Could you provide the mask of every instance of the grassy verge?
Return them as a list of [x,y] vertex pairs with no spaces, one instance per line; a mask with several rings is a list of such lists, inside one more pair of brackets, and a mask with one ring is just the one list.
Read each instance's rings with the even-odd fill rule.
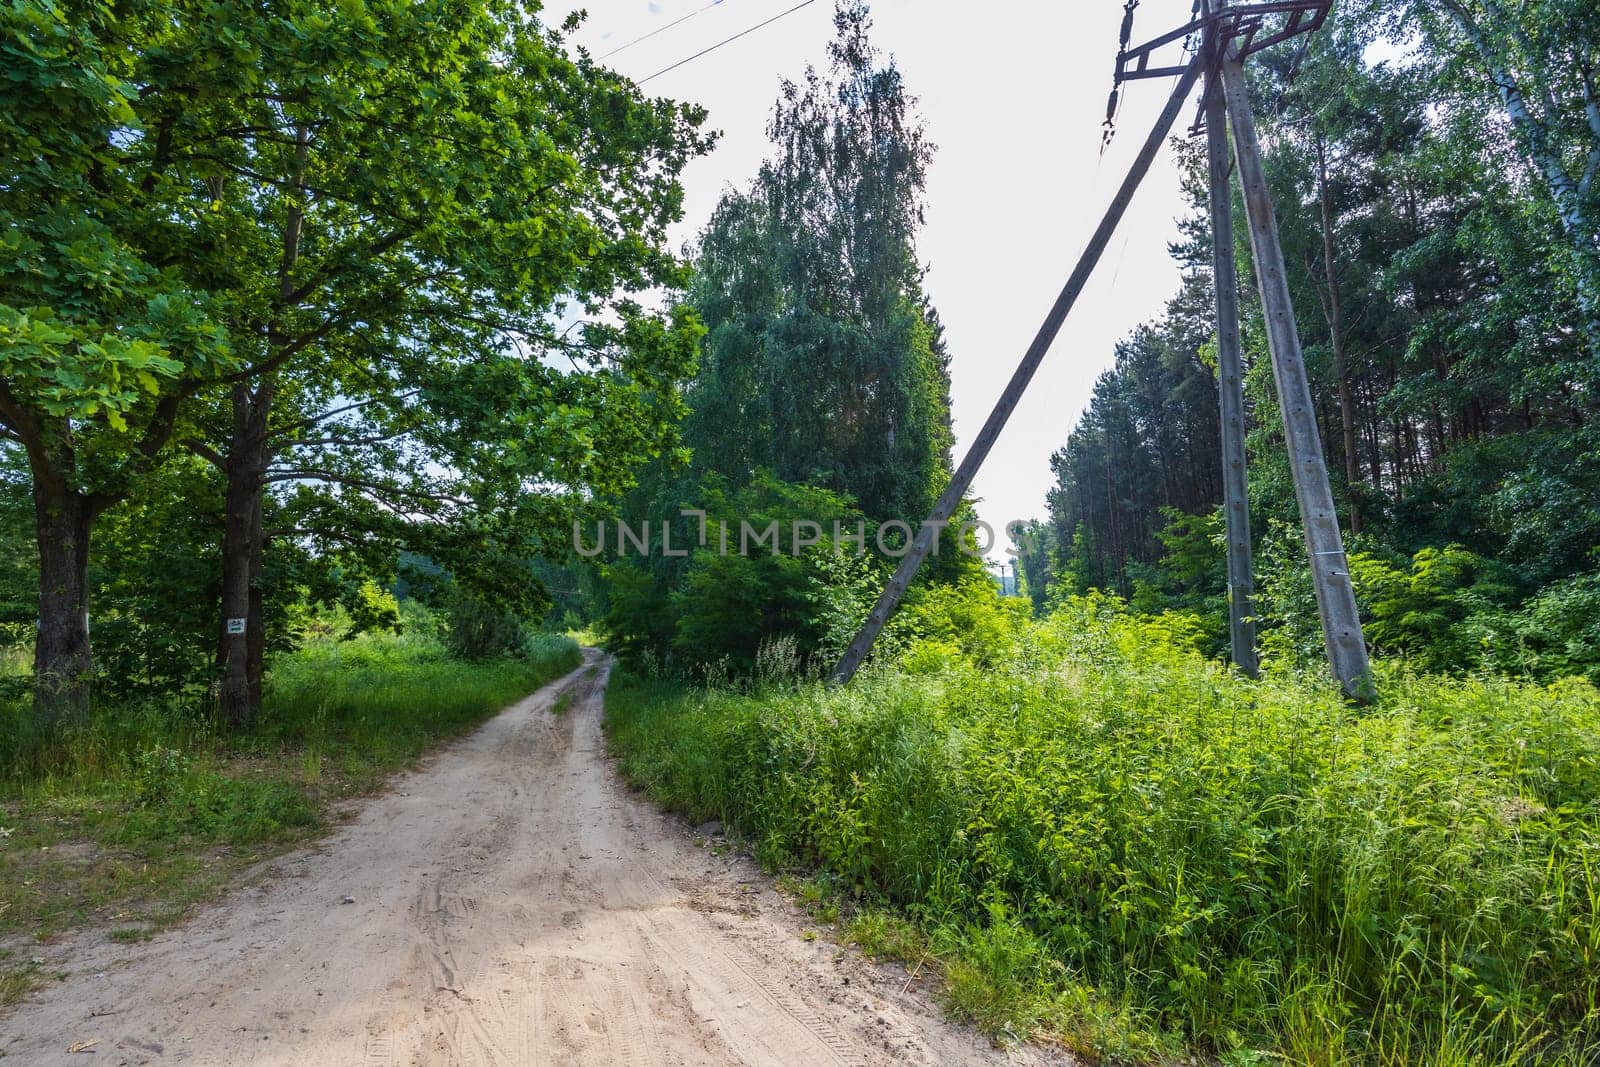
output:
[[1149,1063],[1199,1053],[1227,1063],[1595,1063],[1600,1042],[1600,693],[1585,683],[1538,686],[1386,674],[1381,708],[1352,710],[1316,681],[1241,682],[1129,621],[1067,612],[1025,633],[990,672],[957,663],[931,674],[874,673],[843,691],[796,683],[744,694],[617,672],[608,699],[608,731],[626,774],[668,806],[739,829],[768,866],[810,873],[802,896],[867,949],[938,969],[950,1008],[996,1036],[1033,1033],[1109,1059]]
[[[320,640],[287,657],[273,671],[261,720],[245,733],[221,737],[208,722],[164,707],[106,707],[77,735],[0,754],[0,1002],[15,1000],[36,968],[27,947],[86,924],[110,926],[113,936],[135,942],[178,919],[189,906],[226,888],[253,864],[325,832],[339,800],[373,790],[387,774],[410,765],[430,746],[464,733],[494,712],[580,664],[579,648],[571,639],[537,638],[522,658],[471,664],[452,659],[430,638],[369,636],[350,641]],[[14,707],[0,737],[21,738],[26,709]]]

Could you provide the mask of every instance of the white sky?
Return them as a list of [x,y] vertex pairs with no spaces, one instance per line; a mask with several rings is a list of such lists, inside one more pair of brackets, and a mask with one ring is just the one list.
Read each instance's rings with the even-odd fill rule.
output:
[[[927,182],[928,222],[917,244],[953,357],[953,398],[958,462],[1026,349],[1171,89],[1171,80],[1132,82],[1124,92],[1117,138],[1101,160],[1100,134],[1122,11],[1116,0],[968,3],[946,0],[875,0],[873,41],[898,62],[938,151]],[[1014,519],[1044,516],[1050,461],[1086,405],[1095,378],[1113,363],[1113,343],[1159,312],[1180,281],[1166,250],[1184,208],[1169,147],[1154,166],[1108,252],[974,484],[980,515],[997,528]],[[686,215],[675,237],[687,241],[703,226],[724,188],[745,187],[769,149],[764,130],[781,77],[798,78],[808,61],[822,67],[832,30],[833,0],[817,2],[645,85],[650,93],[703,104],[723,138],[714,153],[691,164],[685,175]],[[726,0],[606,62],[638,80],[786,9],[799,0]],[[706,4],[707,0],[588,0],[589,19],[577,37],[598,56]],[[1190,0],[1144,0],[1137,12],[1135,44],[1181,24],[1190,12]],[[1193,120],[1192,106],[1179,119],[1180,134]],[[553,3],[549,15],[561,16],[568,8]]]

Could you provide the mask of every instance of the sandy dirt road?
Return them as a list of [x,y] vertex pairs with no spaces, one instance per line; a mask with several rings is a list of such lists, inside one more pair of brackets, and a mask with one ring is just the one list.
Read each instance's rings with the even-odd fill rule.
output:
[[[383,1064],[959,1064],[1033,1059],[1031,1051],[998,1052],[972,1032],[945,1022],[898,968],[878,967],[840,950],[824,936],[805,941],[802,918],[746,860],[717,854],[620,785],[605,758],[599,720],[609,660],[588,651],[584,667],[527,698],[395,782],[316,849],[284,857],[261,880],[142,946],[99,941],[73,946],[67,980],[44,987],[0,1022],[0,1050],[6,1063]],[[563,715],[553,711],[565,692],[573,694]]]

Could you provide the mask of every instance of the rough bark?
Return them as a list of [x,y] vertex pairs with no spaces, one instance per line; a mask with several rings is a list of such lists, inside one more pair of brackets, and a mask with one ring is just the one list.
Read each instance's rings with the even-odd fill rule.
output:
[[39,559],[39,619],[35,650],[35,706],[38,726],[46,732],[87,724],[90,711],[92,664],[88,617],[89,606],[88,565],[91,526],[97,508],[93,499],[58,480],[35,476],[33,491]]
[[248,724],[258,713],[261,687],[259,654],[252,656],[250,625],[253,610],[260,619],[261,501],[267,466],[267,419],[271,409],[274,384],[270,376],[255,392],[242,384],[234,386],[232,443],[224,467],[227,485],[222,544],[222,583],[218,640],[219,708],[223,721],[233,728]]
[[[39,610],[34,676],[36,718],[42,730],[87,722],[90,706],[92,663],[88,618],[88,564],[92,524],[103,511],[123,498],[124,492],[105,489],[83,490],[70,419],[49,415],[22,402],[0,378],[0,421],[26,450],[36,511],[36,540],[40,563]],[[149,469],[171,436],[184,391],[162,396],[125,466],[124,473],[130,479]]]
[[264,564],[266,541],[263,520],[263,492],[257,490],[251,515],[251,540],[249,606],[247,617],[245,666],[250,706],[255,713],[262,707],[265,647],[264,596]]

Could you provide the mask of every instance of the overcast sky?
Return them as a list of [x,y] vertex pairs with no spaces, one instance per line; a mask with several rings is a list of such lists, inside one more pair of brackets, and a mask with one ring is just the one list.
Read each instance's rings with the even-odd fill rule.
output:
[[[927,288],[945,323],[952,356],[957,462],[982,423],[1062,285],[1169,91],[1170,81],[1132,83],[1124,94],[1117,138],[1102,160],[1099,139],[1122,9],[1116,0],[966,3],[949,0],[875,0],[873,39],[900,66],[937,150],[927,185],[928,219],[917,248],[929,270]],[[1050,454],[1060,447],[1088,401],[1093,382],[1112,363],[1114,342],[1159,312],[1180,281],[1166,250],[1184,209],[1170,147],[1157,162],[1090,284],[974,484],[980,515],[994,525],[1044,515]],[[764,129],[781,77],[798,78],[808,62],[822,66],[831,32],[832,0],[816,2],[647,84],[647,92],[703,104],[723,138],[714,153],[691,164],[685,175],[686,216],[676,237],[686,241],[701,229],[724,189],[745,186],[768,151]],[[608,65],[639,80],[788,8],[799,0],[726,0],[607,60]],[[708,0],[590,0],[579,39],[598,56],[708,4]],[[1143,0],[1134,35],[1140,41],[1181,24],[1190,11],[1190,0]],[[1180,133],[1193,119],[1188,108],[1180,120]],[[552,3],[551,16],[568,9]]]

